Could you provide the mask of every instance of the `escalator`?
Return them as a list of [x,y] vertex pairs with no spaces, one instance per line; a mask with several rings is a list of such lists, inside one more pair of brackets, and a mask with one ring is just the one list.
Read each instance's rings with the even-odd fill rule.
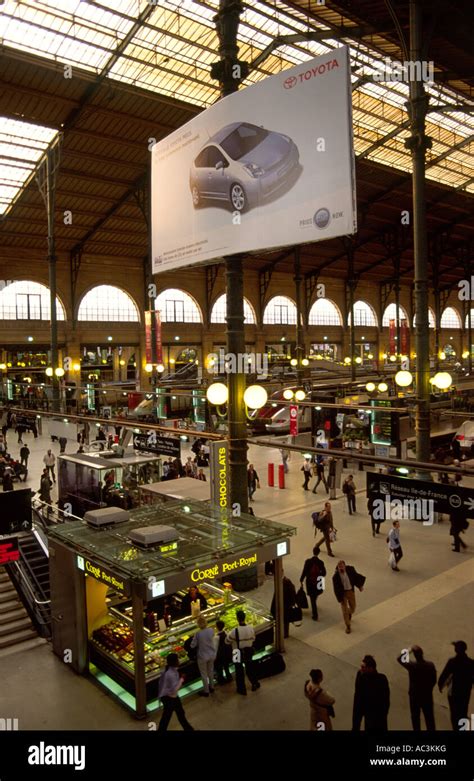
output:
[[16,592],[36,631],[40,637],[47,638],[51,637],[51,621],[48,547],[45,534],[38,528],[34,528],[31,532],[23,533],[18,536],[19,560],[5,565],[5,569]]

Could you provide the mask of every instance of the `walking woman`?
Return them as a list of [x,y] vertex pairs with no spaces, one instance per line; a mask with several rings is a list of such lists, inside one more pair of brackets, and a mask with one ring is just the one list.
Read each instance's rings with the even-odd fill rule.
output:
[[319,669],[312,669],[310,672],[310,679],[305,682],[304,692],[310,703],[310,731],[323,731],[332,730],[331,716],[335,717],[333,706],[335,699],[322,688],[323,672]]

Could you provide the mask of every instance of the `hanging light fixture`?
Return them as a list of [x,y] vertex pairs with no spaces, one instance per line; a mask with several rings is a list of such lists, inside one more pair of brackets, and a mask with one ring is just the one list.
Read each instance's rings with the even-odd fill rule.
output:
[[398,386],[403,387],[407,387],[412,384],[413,380],[412,374],[408,371],[403,370],[396,373],[395,378],[395,382]]
[[379,392],[383,393],[387,392],[388,388],[388,385],[384,382],[382,382],[378,384],[377,388]]
[[222,383],[212,383],[207,389],[206,394],[207,400],[212,404],[216,406],[222,405],[226,403],[228,399],[228,391],[227,386]]
[[252,385],[247,387],[244,393],[243,400],[247,407],[251,409],[257,410],[263,407],[266,403],[268,399],[268,394],[265,388],[259,385]]
[[294,396],[294,391],[288,388],[283,391],[283,398],[286,400],[292,400]]

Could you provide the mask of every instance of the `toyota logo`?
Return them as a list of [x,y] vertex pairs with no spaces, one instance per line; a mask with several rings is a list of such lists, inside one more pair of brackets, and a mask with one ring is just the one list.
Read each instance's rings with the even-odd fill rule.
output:
[[294,76],[289,76],[284,82],[284,87],[285,89],[289,89],[293,88],[296,84],[298,79]]

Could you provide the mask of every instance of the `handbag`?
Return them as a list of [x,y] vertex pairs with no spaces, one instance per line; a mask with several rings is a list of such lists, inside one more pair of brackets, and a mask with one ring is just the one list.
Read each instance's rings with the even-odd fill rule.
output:
[[337,529],[333,528],[331,528],[329,532],[329,538],[330,542],[334,542],[337,541]]
[[[336,715],[332,704],[330,705],[321,705],[318,707],[323,707],[327,710],[329,718],[330,717],[334,719]],[[322,693],[322,690],[321,689],[315,699],[315,703],[316,701],[317,703],[319,695]]]
[[389,557],[388,562],[392,569],[396,567],[396,562],[395,553],[392,551],[391,550]]
[[299,626],[302,624],[303,615],[302,614],[302,609],[296,604],[290,608],[289,613],[289,622],[293,623],[294,625]]
[[309,605],[306,593],[302,585],[296,594],[296,604],[299,608],[304,609],[308,609]]

